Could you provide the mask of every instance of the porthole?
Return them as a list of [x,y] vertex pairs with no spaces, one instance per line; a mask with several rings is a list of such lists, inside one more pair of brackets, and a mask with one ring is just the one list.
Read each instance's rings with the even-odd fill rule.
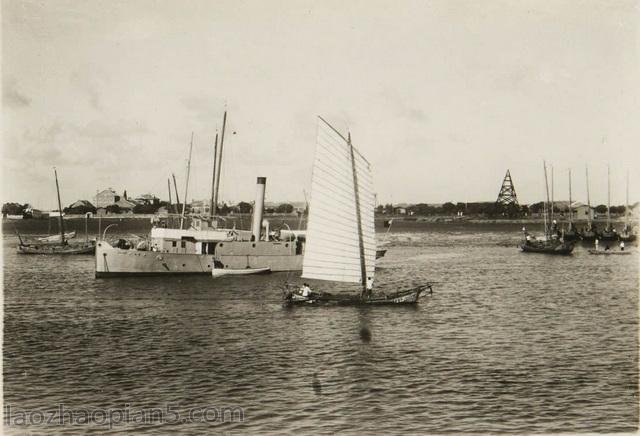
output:
[[253,242],[252,247],[255,248],[256,246],[255,242],[254,244]]

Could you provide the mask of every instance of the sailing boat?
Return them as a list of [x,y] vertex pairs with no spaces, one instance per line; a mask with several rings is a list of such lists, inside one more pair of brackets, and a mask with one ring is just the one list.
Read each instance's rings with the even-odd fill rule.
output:
[[588,166],[585,166],[586,181],[587,195],[587,207],[588,205],[587,214],[587,228],[582,230],[580,236],[583,241],[591,242],[598,238],[598,234],[597,230],[595,226],[592,222],[592,211],[590,202],[589,179]]
[[578,235],[576,227],[573,221],[573,210],[572,201],[571,178],[571,172],[570,168],[568,173],[569,177],[569,227],[563,233],[563,239],[566,241],[574,241],[578,239]]
[[23,254],[93,254],[95,251],[95,241],[91,241],[87,240],[83,242],[69,243],[64,228],[64,221],[62,216],[62,212],[57,171],[54,167],[54,173],[56,184],[58,207],[60,212],[59,217],[60,238],[59,241],[35,243],[25,243],[19,235],[18,253]]
[[557,236],[552,230],[550,223],[552,221],[551,217],[547,216],[549,209],[547,205],[549,201],[549,192],[547,180],[547,176],[546,163],[543,162],[545,178],[546,201],[543,205],[544,211],[544,215],[545,239],[538,239],[530,238],[525,230],[525,239],[520,247],[523,252],[538,253],[567,255],[571,253],[574,247],[573,243],[564,241],[558,238]]
[[429,284],[385,295],[372,293],[376,256],[376,246],[374,222],[374,203],[373,184],[370,164],[352,144],[350,135],[346,138],[322,118],[318,116],[319,120],[316,154],[312,176],[312,188],[302,278],[333,282],[360,284],[362,292],[358,294],[332,294],[324,291],[301,294],[289,291],[284,294],[285,306],[298,305],[324,305],[328,304],[355,305],[416,304],[423,290],[432,289]]
[[620,241],[627,242],[631,242],[636,240],[636,236],[633,232],[633,230],[629,222],[629,175],[627,171],[626,190],[626,194],[625,217],[625,226],[619,236]]
[[615,229],[611,226],[610,207],[610,169],[608,165],[607,167],[608,182],[607,185],[608,190],[607,205],[607,216],[606,227],[601,233],[599,238],[603,241],[614,241],[618,239],[618,235]]

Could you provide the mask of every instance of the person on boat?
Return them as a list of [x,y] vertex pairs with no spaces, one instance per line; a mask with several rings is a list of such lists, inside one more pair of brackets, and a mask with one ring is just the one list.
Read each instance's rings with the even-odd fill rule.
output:
[[599,241],[596,237],[595,242],[595,249],[597,252],[599,244]]
[[369,298],[372,296],[373,284],[373,277],[367,277],[366,281],[365,290],[365,295],[363,295],[367,298]]
[[621,241],[619,247],[620,245],[620,250],[623,251],[624,251],[625,246],[624,241]]
[[311,294],[311,290],[308,284],[306,283],[304,283],[302,288],[301,291],[301,295],[304,297],[309,298]]

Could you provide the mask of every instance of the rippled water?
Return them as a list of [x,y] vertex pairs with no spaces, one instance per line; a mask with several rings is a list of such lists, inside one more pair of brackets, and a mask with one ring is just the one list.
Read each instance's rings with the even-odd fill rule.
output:
[[[114,430],[154,434],[224,430],[294,433],[373,432],[481,432],[632,431],[638,427],[638,252],[630,256],[591,256],[580,246],[570,258],[520,253],[516,248],[517,234],[483,229],[422,231],[405,230],[388,234],[389,250],[379,264],[376,285],[390,289],[435,280],[434,294],[423,299],[417,307],[339,308],[281,308],[281,286],[289,277],[285,274],[212,280],[209,276],[141,278],[94,279],[93,257],[16,256],[13,237],[4,239],[4,401],[16,408],[50,410],[63,401],[66,409],[162,407],[168,403],[181,412],[196,405],[239,406],[245,410],[244,422],[115,425]],[[52,430],[81,433],[102,427],[57,427]],[[370,341],[360,333],[364,326],[372,333]]]

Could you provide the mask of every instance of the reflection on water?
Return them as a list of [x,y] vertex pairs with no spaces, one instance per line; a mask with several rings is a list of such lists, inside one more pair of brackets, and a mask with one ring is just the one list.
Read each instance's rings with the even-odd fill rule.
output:
[[[381,263],[375,283],[383,289],[397,289],[430,280],[437,283],[432,294],[415,307],[328,308],[324,307],[283,309],[280,304],[282,284],[297,277],[282,274],[212,280],[209,276],[93,279],[93,257],[16,256],[13,249],[14,238],[5,238],[4,403],[25,409],[50,409],[63,401],[66,408],[174,405],[180,411],[196,405],[243,406],[246,422],[219,424],[218,430],[290,432],[382,431],[409,432],[516,431],[539,432],[566,431],[631,431],[637,427],[638,256],[591,256],[580,246],[571,257],[555,257],[519,253],[512,233],[492,231],[405,231],[388,234],[389,250]],[[156,435],[178,430],[191,432],[211,430],[210,424],[139,425],[134,430]],[[65,428],[84,434],[86,427]]]

